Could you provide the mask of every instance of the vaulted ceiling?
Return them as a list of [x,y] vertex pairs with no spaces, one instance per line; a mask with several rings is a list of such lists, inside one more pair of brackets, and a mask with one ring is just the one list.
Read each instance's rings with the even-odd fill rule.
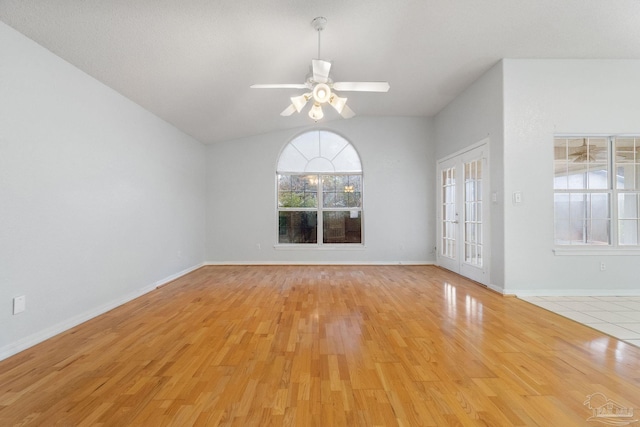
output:
[[[312,120],[304,113],[282,118],[279,113],[290,104],[289,97],[303,93],[299,90],[260,90],[248,88],[252,83],[303,83],[312,59],[317,56],[317,34],[310,24],[313,18],[323,15],[329,21],[322,35],[322,59],[333,61],[332,76],[340,81],[387,80],[392,87],[388,93],[343,93],[358,116],[433,116],[501,58],[575,58],[640,59],[640,0],[320,0],[315,2],[298,0],[62,0],[0,0],[0,19],[70,63],[206,144],[308,124]],[[324,121],[343,120],[332,109],[325,109]]]

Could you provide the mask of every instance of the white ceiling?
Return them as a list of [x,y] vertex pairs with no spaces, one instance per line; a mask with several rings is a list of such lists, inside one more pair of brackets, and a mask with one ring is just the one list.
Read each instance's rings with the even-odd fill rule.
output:
[[[302,83],[317,52],[317,35],[310,22],[315,16],[324,16],[329,20],[322,34],[322,59],[333,61],[332,76],[339,81],[387,80],[392,87],[388,93],[347,93],[349,106],[359,115],[432,116],[501,58],[611,58],[640,59],[640,0],[629,0],[187,0],[0,0],[0,19],[69,62],[204,143],[210,143],[310,124],[306,111],[287,118],[278,115],[289,103],[289,98],[303,91],[249,89],[252,83]],[[334,111],[325,108],[325,120],[343,120]]]

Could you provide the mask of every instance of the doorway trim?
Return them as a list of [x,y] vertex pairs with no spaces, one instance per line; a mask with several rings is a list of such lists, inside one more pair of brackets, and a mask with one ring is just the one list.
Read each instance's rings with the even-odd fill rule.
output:
[[[462,275],[486,286],[490,286],[490,266],[491,262],[490,225],[491,221],[490,212],[491,205],[489,163],[489,153],[490,141],[488,137],[478,142],[438,160],[436,170],[437,194],[436,217],[437,229],[436,258],[436,265]],[[481,160],[480,201],[480,228],[482,257],[480,266],[474,264],[465,260],[465,251],[472,247],[465,240],[465,228],[473,226],[471,219],[465,213],[465,201],[466,193],[464,179],[464,165],[473,163]],[[457,174],[454,197],[455,201],[455,218],[451,212],[451,206],[447,214],[444,201],[446,191],[442,171],[453,167]],[[444,248],[446,239],[451,237],[451,227],[454,227],[455,237],[455,258],[446,257],[447,248]],[[447,221],[448,234],[442,234],[445,227],[444,215],[450,216]],[[469,200],[468,206],[474,205],[475,201]],[[451,252],[450,246],[447,252]]]

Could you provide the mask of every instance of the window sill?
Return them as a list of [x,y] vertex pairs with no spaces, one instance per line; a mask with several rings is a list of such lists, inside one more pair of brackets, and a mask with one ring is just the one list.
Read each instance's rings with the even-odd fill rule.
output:
[[354,250],[363,250],[366,248],[364,244],[324,244],[320,245],[314,244],[275,244],[273,249],[280,250],[296,250],[294,251],[305,250],[303,251],[311,250],[324,251],[322,250],[331,251],[338,251],[345,250],[349,251]]
[[597,247],[579,246],[577,247],[557,247],[552,250],[556,256],[640,256],[640,248],[602,247]]

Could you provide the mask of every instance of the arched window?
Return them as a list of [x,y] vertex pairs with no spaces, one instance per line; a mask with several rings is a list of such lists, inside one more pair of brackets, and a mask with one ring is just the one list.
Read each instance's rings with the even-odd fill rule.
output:
[[314,130],[302,134],[292,140],[284,149],[280,155],[277,166],[278,230],[278,244],[362,244],[362,168],[359,156],[353,146],[344,138],[332,132],[321,130]]

